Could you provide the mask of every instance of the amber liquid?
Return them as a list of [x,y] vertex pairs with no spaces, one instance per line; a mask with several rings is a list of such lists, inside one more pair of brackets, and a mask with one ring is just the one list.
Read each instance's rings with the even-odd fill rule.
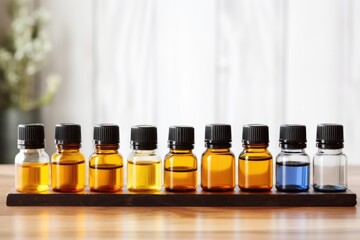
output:
[[202,159],[201,174],[201,185],[204,191],[232,191],[235,187],[235,160],[234,156],[230,151],[226,151],[219,149],[208,149],[203,155]]
[[76,162],[62,162],[60,163],[56,162],[52,162],[52,187],[53,191],[64,192],[76,192],[83,191],[85,187],[85,161],[80,161]]
[[171,168],[165,168],[164,175],[164,181],[165,189],[169,191],[194,191],[196,190],[197,180],[197,169],[195,169],[191,167],[175,167]]
[[150,161],[135,161],[137,162],[128,161],[127,171],[128,173],[128,190],[137,192],[148,191],[159,191],[161,188],[161,161],[156,162]]
[[247,161],[245,156],[241,156],[239,160],[239,186],[241,190],[250,191],[267,191],[271,190],[272,186],[272,173],[273,175],[272,158],[270,157],[264,158],[258,157],[255,159],[247,159]]
[[20,192],[41,192],[49,190],[50,181],[49,168],[49,163],[24,163],[22,164],[16,164],[16,190]]
[[89,174],[90,178],[90,183],[89,183],[91,191],[108,192],[115,192],[121,190],[123,181],[122,182],[123,176],[123,166],[121,165],[109,164],[99,164],[95,166],[90,166]]

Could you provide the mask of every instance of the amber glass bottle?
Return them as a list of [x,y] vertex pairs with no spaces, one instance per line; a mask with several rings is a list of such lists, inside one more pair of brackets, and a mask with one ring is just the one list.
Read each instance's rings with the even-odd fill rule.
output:
[[243,138],[242,140],[244,149],[239,157],[239,169],[238,173],[239,185],[240,189],[246,191],[270,191],[272,188],[272,175],[273,169],[272,156],[267,149],[269,141],[269,135],[268,126],[264,125],[255,124],[251,125],[245,125],[243,128]]
[[122,156],[118,153],[119,143],[119,126],[111,124],[99,124],[94,127],[93,139],[94,143],[94,153],[90,156],[89,165],[89,186],[91,191],[104,192],[113,192],[120,191],[123,186],[123,160]]
[[44,150],[45,145],[44,140],[44,126],[41,124],[20,124],[18,127],[18,147],[20,150],[15,159],[15,166],[16,170],[15,175],[15,184],[17,192],[25,192],[32,193],[43,192],[49,190],[50,184],[49,157]]
[[52,157],[51,167],[52,175],[52,187],[53,191],[64,192],[76,192],[83,191],[85,187],[85,158],[80,151],[81,143],[81,129],[80,125],[74,124],[57,124],[55,128],[55,140],[57,151]]
[[230,151],[231,143],[231,126],[224,124],[214,124],[210,125],[207,125],[205,129],[205,145],[206,149],[202,156],[201,173],[201,186],[203,190],[208,191],[232,191],[235,186],[235,159],[234,154]]
[[132,153],[128,156],[127,171],[127,187],[129,191],[138,192],[150,192],[159,191],[162,185],[161,182],[161,157],[156,153],[157,145],[157,131],[156,127],[147,125],[139,125],[131,128],[131,145],[133,149]]
[[195,191],[197,186],[197,159],[192,150],[194,147],[194,127],[178,126],[173,126],[169,128],[168,148],[170,148],[170,152],[165,156],[164,165],[164,182],[165,190],[170,191]]

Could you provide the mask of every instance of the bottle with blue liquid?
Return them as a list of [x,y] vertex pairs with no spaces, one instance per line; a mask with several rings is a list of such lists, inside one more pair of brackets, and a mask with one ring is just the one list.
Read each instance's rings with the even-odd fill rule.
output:
[[309,190],[309,173],[310,159],[305,151],[306,145],[306,126],[302,125],[282,125],[280,128],[280,137],[279,139],[281,150],[276,159],[276,187],[278,191],[289,192],[305,192]]

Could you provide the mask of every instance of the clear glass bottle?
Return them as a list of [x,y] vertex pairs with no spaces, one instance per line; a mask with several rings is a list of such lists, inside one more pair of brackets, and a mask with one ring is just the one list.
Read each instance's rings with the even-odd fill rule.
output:
[[81,129],[80,125],[76,124],[57,124],[55,128],[55,141],[57,152],[53,154],[51,163],[52,179],[52,187],[53,191],[62,192],[79,192],[84,190],[86,181],[85,163],[85,159],[84,155],[80,152],[81,142]]
[[195,155],[192,151],[194,147],[194,127],[178,126],[173,126],[169,128],[168,147],[170,148],[170,152],[165,156],[164,165],[164,184],[165,190],[170,191],[195,191],[197,187],[197,159]]
[[318,152],[314,155],[313,164],[313,187],[315,191],[326,192],[341,192],[346,191],[347,187],[347,158],[345,154],[343,154],[342,150],[344,146],[343,127],[342,125],[334,124],[319,124],[317,127],[317,136],[316,140],[318,149]]
[[150,192],[159,191],[162,185],[161,180],[162,176],[161,169],[162,169],[161,162],[161,157],[156,153],[157,145],[157,131],[156,127],[147,125],[139,125],[131,128],[131,146],[133,150],[131,154],[129,155],[127,163],[127,187],[129,191],[138,192]]
[[50,186],[50,163],[48,154],[44,150],[45,145],[44,134],[44,128],[43,124],[20,124],[18,127],[18,144],[19,152],[15,158],[15,166],[16,170],[15,175],[15,187],[17,192],[34,193],[48,191]]
[[264,125],[256,124],[252,124],[243,126],[243,135],[242,140],[244,149],[239,156],[238,172],[239,186],[241,190],[246,191],[270,191],[273,185],[272,178],[273,171],[272,156],[268,149],[269,139],[269,135],[268,126]]
[[306,126],[302,125],[282,125],[280,128],[280,136],[279,140],[281,149],[281,152],[277,155],[276,162],[276,186],[277,190],[285,192],[303,192],[309,190],[309,170],[310,160],[309,156],[305,153],[306,143]]
[[122,156],[118,153],[119,143],[119,126],[112,124],[99,124],[94,127],[93,139],[94,143],[94,153],[90,156],[89,165],[89,186],[91,191],[104,192],[116,192],[121,190],[123,186],[123,160]]
[[234,154],[230,151],[231,145],[231,126],[226,124],[213,124],[209,125],[206,125],[205,132],[205,147],[207,148],[202,155],[201,172],[201,186],[203,190],[208,191],[232,191],[235,187],[235,158]]

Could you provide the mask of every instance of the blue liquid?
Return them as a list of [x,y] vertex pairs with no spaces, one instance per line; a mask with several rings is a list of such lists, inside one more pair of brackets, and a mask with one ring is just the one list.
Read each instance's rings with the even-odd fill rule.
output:
[[279,191],[292,192],[301,192],[309,190],[309,163],[289,162],[283,162],[281,163],[276,163],[276,187]]
[[324,192],[343,192],[347,190],[348,189],[344,186],[340,185],[322,185],[322,186],[314,184],[314,186],[313,186],[315,191]]

